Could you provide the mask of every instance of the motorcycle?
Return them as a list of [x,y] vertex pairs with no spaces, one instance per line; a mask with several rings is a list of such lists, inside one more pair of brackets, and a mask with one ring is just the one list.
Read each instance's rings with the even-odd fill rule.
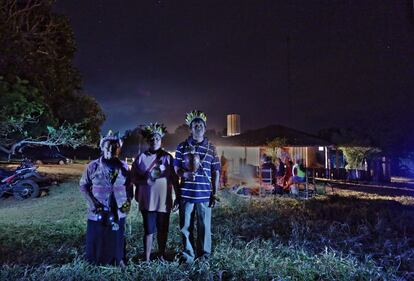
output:
[[40,193],[40,189],[38,183],[44,179],[37,171],[38,167],[33,164],[30,160],[23,160],[20,166],[14,171],[2,171],[3,178],[0,182],[0,197],[1,197],[7,194],[12,194],[16,200],[23,200],[29,198],[33,198],[38,197]]

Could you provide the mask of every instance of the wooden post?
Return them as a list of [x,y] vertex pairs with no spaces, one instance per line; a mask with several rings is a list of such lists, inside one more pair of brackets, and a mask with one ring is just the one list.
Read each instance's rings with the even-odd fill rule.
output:
[[335,164],[336,168],[335,166],[336,170],[336,179],[340,178],[339,177],[339,153],[338,148],[336,148],[335,161],[336,163]]

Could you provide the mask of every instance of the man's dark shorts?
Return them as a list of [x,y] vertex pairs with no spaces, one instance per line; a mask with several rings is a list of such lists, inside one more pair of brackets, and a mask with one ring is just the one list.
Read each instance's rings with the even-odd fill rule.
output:
[[144,229],[145,235],[153,234],[157,232],[164,233],[168,233],[169,223],[170,212],[165,213],[163,212],[149,211],[141,210],[141,212],[143,219]]

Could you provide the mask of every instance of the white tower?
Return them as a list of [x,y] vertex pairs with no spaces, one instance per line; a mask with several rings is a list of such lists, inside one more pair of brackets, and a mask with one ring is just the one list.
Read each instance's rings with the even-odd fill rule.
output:
[[236,114],[228,114],[227,117],[227,136],[233,136],[238,135],[241,133],[240,120],[240,115]]

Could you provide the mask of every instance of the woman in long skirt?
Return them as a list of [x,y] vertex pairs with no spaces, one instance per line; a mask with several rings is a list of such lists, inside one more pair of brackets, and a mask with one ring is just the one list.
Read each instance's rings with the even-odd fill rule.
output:
[[127,164],[118,158],[122,144],[122,140],[118,136],[109,132],[107,136],[101,139],[100,146],[102,152],[102,156],[87,165],[80,181],[80,189],[88,203],[86,243],[86,259],[93,264],[102,265],[125,265],[125,238],[124,234],[125,226],[125,219],[130,207],[130,203],[133,196],[133,190],[130,181],[130,176]]

